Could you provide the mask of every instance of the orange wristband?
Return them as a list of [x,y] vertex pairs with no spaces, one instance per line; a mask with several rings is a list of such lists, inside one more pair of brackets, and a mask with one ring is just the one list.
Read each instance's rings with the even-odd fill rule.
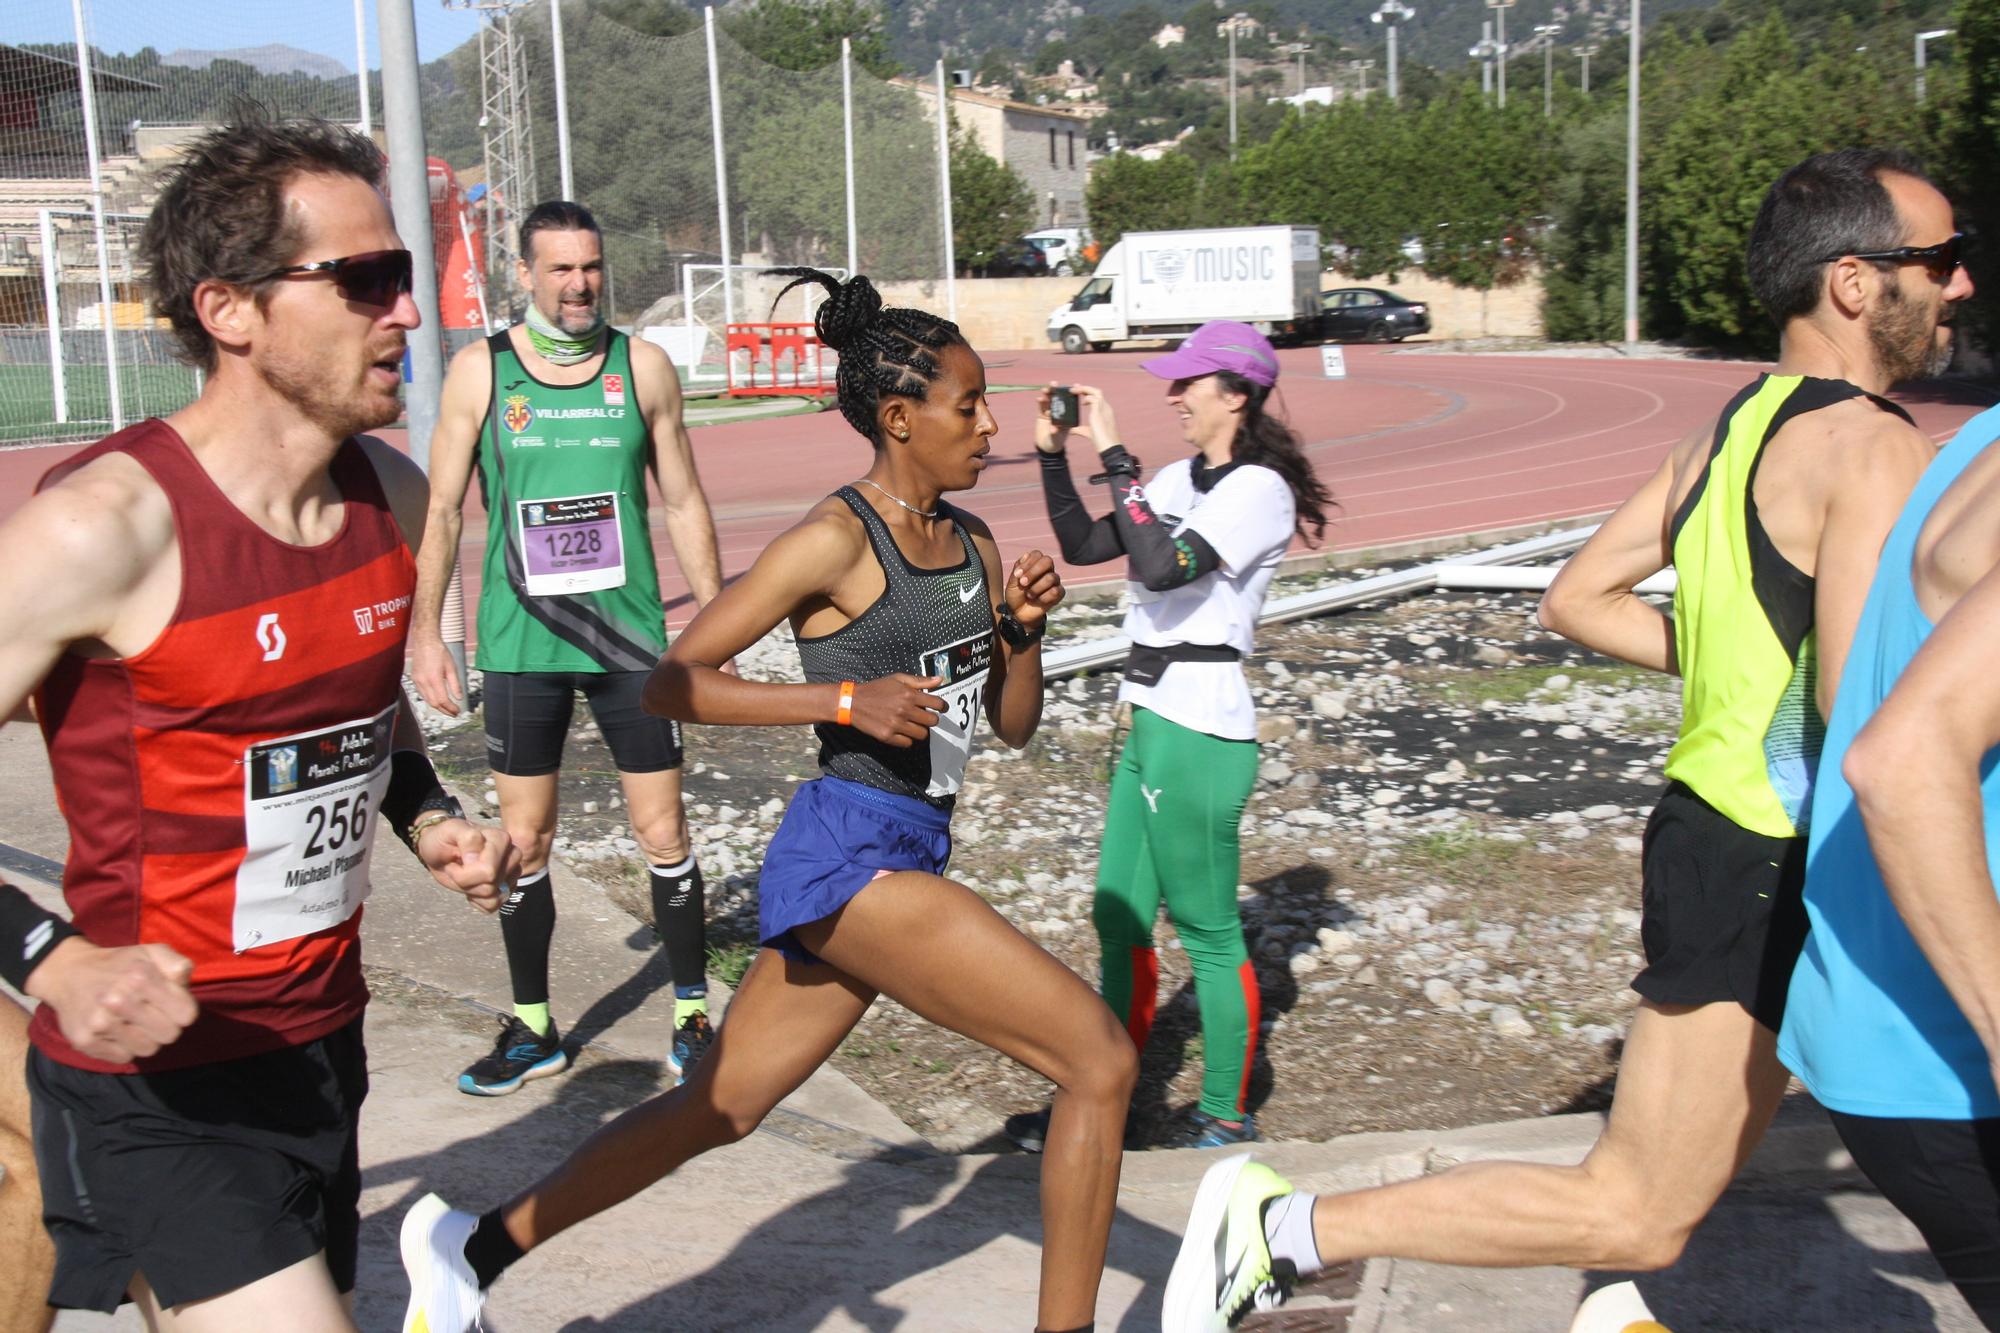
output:
[[854,701],[855,681],[843,681],[840,685],[836,722],[842,726],[850,726],[852,722],[852,710]]

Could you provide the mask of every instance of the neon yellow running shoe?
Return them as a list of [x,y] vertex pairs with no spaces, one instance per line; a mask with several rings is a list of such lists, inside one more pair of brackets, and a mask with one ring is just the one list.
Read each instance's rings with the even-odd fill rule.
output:
[[1163,1333],[1218,1333],[1233,1326],[1252,1309],[1274,1310],[1288,1298],[1295,1276],[1290,1264],[1274,1265],[1262,1222],[1268,1203],[1292,1192],[1290,1185],[1273,1170],[1245,1154],[1231,1157],[1210,1168],[1201,1182],[1179,1253],[1166,1286],[1162,1316]]

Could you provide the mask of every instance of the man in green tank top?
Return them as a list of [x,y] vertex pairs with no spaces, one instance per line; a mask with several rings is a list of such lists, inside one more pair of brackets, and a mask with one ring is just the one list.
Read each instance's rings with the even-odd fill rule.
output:
[[698,606],[720,591],[719,559],[713,521],[693,463],[676,371],[662,350],[606,327],[601,307],[604,276],[600,230],[587,209],[558,200],[537,206],[522,223],[520,278],[528,298],[525,322],[459,352],[447,373],[432,449],[430,523],[421,552],[411,637],[413,679],[428,704],[456,716],[463,690],[440,633],[441,602],[459,551],[462,509],[475,466],[488,515],[474,664],[482,671],[486,742],[505,827],[522,854],[522,873],[500,916],[515,1006],[492,1051],[459,1076],[461,1091],[488,1096],[513,1092],[525,1080],[561,1072],[570,1063],[549,1009],[549,954],[556,914],[547,868],[557,820],[558,771],[576,694],[584,695],[615,762],[635,839],[649,866],[655,919],[675,985],[677,1034],[668,1061],[681,1073],[708,1048],[703,890],[684,819],[679,726],[643,711],[640,690],[667,643],[656,561],[648,520],[648,473],[664,499],[664,527]]
[[[1565,567],[1541,603],[1541,622],[1597,652],[1685,678],[1684,721],[1642,851],[1644,970],[1606,1130],[1586,1160],[1572,1167],[1484,1161],[1392,1186],[1318,1198],[1291,1193],[1265,1166],[1236,1164],[1219,1222],[1191,1230],[1183,1256],[1224,1255],[1240,1276],[1217,1301],[1231,1321],[1258,1293],[1327,1264],[1376,1255],[1466,1265],[1652,1270],[1671,1265],[1771,1121],[1789,1080],[1774,1051],[1787,985],[1804,939],[1805,814],[1823,727],[1884,539],[1936,447],[1884,394],[1894,382],[1936,373],[1950,352],[1948,312],[1972,290],[1957,262],[1951,206],[1902,153],[1848,149],[1805,160],[1769,189],[1748,241],[1748,276],[1781,334],[1778,366],[1736,394],[1715,423],[1674,444],[1656,471]],[[1679,573],[1672,617],[1634,593],[1637,584],[1671,565]],[[1168,1309],[1167,1333],[1197,1326]]]

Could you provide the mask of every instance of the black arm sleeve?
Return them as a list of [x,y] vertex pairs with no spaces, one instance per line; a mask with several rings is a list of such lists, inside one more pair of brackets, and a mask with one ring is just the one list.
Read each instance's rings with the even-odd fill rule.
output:
[[1149,591],[1164,591],[1186,585],[1220,567],[1220,557],[1206,540],[1192,530],[1175,537],[1147,501],[1139,477],[1138,465],[1122,447],[1115,446],[1102,453],[1113,501],[1111,520],[1131,564],[1132,575]]
[[10,884],[0,883],[0,977],[17,990],[24,991],[28,977],[56,944],[78,932],[64,919],[41,908],[20,889]]
[[1111,517],[1091,519],[1075,489],[1066,455],[1039,453],[1040,467],[1047,512],[1065,561],[1073,565],[1090,565],[1114,560],[1125,553]]

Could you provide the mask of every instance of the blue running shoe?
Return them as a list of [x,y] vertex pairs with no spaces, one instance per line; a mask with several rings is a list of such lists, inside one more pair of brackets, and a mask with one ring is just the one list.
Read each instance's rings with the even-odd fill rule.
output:
[[706,1012],[697,1011],[689,1014],[676,1032],[669,1052],[668,1064],[675,1074],[677,1083],[685,1083],[695,1066],[706,1055],[713,1043],[715,1034]]
[[1197,1109],[1192,1115],[1194,1128],[1193,1137],[1188,1146],[1199,1149],[1240,1146],[1258,1141],[1259,1137],[1253,1117],[1246,1113],[1239,1127],[1232,1127]]
[[514,1092],[526,1081],[561,1073],[570,1066],[570,1056],[561,1044],[560,1033],[553,1020],[546,1035],[538,1034],[517,1016],[506,1019],[493,1051],[475,1063],[459,1076],[458,1085],[460,1092],[480,1096],[500,1096]]

